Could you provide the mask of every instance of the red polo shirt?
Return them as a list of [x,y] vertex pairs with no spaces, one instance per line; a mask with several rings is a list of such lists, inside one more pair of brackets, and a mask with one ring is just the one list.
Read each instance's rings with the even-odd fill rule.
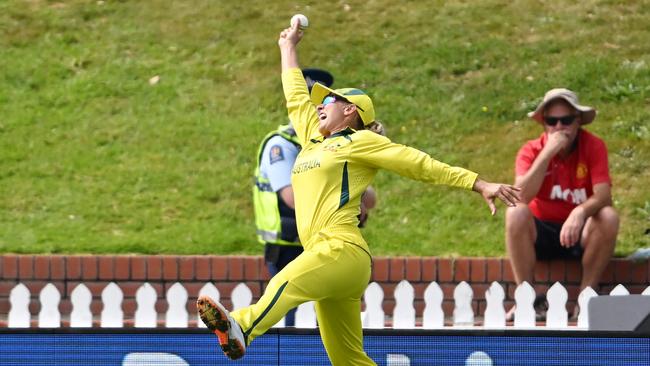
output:
[[[579,129],[577,139],[577,148],[567,157],[563,159],[556,155],[549,163],[543,182],[538,193],[528,205],[534,216],[541,220],[561,223],[565,221],[572,210],[593,194],[593,185],[600,183],[612,184],[609,174],[607,149],[605,143],[599,138],[585,130]],[[518,152],[516,160],[516,176],[522,176],[528,171],[546,143],[548,134],[544,133],[537,139],[528,141]]]

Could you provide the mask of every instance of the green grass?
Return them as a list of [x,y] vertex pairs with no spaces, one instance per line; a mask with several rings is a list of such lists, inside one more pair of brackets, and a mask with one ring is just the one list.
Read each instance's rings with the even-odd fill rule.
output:
[[[0,3],[0,252],[37,253],[261,253],[255,238],[250,194],[255,151],[259,140],[267,131],[286,121],[279,75],[277,37],[293,13],[305,13],[312,23],[300,47],[301,65],[330,69],[336,77],[335,87],[358,86],[370,93],[392,140],[420,148],[440,160],[473,169],[489,180],[513,181],[513,157],[522,143],[539,135],[540,127],[524,117],[547,89],[562,85],[578,91],[582,102],[598,107],[600,116],[588,129],[605,139],[609,147],[614,199],[623,219],[616,254],[623,255],[650,244],[650,236],[644,233],[650,226],[650,123],[650,2],[582,1],[578,2],[496,1],[356,1],[342,2],[240,1],[8,1]],[[375,180],[379,202],[364,233],[376,255],[503,255],[503,207],[494,219],[478,195],[414,182],[384,171]],[[148,83],[153,76],[161,77],[157,85]]]

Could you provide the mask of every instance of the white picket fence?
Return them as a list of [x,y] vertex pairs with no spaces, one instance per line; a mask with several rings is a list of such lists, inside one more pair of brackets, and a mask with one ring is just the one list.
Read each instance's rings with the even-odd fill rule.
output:
[[[445,328],[445,315],[442,308],[443,291],[436,282],[430,283],[424,293],[425,306],[421,319],[421,325],[416,325],[416,311],[414,305],[414,287],[404,279],[394,289],[395,306],[392,317],[387,317],[382,308],[384,293],[378,282],[370,283],[364,294],[365,310],[361,315],[364,328],[385,328],[387,323],[396,329],[436,329]],[[592,289],[588,287],[579,294],[578,303],[581,309],[576,326],[569,326],[566,305],[568,295],[566,289],[557,281],[546,293],[549,306],[546,317],[545,329],[588,329],[588,299],[599,295]],[[186,328],[190,325],[187,309],[188,293],[181,283],[176,282],[166,293],[168,309],[164,315],[165,326],[169,328]],[[124,326],[124,315],[122,309],[123,293],[118,284],[111,282],[103,290],[101,295],[103,306],[100,318],[100,326],[106,328],[120,328]],[[158,324],[158,315],[155,309],[158,294],[149,283],[144,283],[136,292],[137,307],[134,318],[134,327],[139,328],[155,328]],[[11,328],[28,328],[32,325],[29,307],[31,293],[25,285],[17,284],[10,292],[10,309],[6,325]],[[59,311],[61,295],[55,286],[49,283],[40,291],[39,298],[41,307],[38,316],[38,328],[60,328],[62,315]],[[487,304],[481,327],[490,329],[506,327],[504,301],[506,292],[499,283],[493,282],[485,294]],[[516,310],[512,328],[537,328],[533,303],[536,295],[532,286],[525,282],[514,291]],[[467,282],[460,282],[454,291],[453,328],[475,327],[475,316],[472,306],[473,290]],[[69,315],[70,327],[88,328],[93,326],[93,316],[90,309],[92,294],[86,285],[78,284],[71,293],[72,310]],[[301,304],[296,313],[296,328],[313,328],[317,326],[313,303]],[[241,282],[233,290],[230,296],[234,310],[250,305],[253,297],[250,289]],[[212,283],[206,283],[197,295],[208,295],[216,300],[220,300],[220,293]],[[620,283],[609,294],[620,296],[629,295],[629,291]],[[641,294],[650,296],[650,286]],[[284,318],[275,326],[284,327]],[[198,318],[198,327],[205,327]]]

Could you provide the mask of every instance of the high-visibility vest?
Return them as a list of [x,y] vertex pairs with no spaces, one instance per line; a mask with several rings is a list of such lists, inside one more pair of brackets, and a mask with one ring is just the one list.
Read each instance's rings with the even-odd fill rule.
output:
[[266,135],[259,146],[257,156],[257,162],[255,172],[255,183],[253,187],[253,197],[258,241],[265,243],[300,246],[301,245],[296,237],[296,241],[288,241],[282,235],[282,221],[289,219],[295,223],[295,212],[291,209],[292,217],[281,217],[279,206],[279,199],[278,194],[272,190],[269,179],[261,175],[260,168],[260,164],[265,146],[271,138],[278,135],[291,142],[300,149],[300,145],[294,130],[288,125],[282,125],[276,130]]

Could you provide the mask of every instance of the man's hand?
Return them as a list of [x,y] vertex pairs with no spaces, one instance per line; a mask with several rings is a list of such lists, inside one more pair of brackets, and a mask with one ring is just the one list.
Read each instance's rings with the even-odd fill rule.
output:
[[300,30],[299,25],[299,20],[297,19],[292,23],[291,27],[285,29],[281,32],[279,37],[278,42],[279,47],[294,46],[302,39],[304,32]]
[[505,184],[497,183],[490,183],[477,179],[473,186],[473,190],[480,193],[488,204],[492,215],[496,213],[495,199],[498,198],[508,206],[513,208],[517,203],[521,202],[519,195],[520,188]]
[[571,247],[577,243],[580,238],[582,229],[583,229],[586,219],[584,211],[582,207],[578,206],[573,209],[564,223],[561,230],[560,235],[560,241],[561,245],[567,248]]
[[554,156],[564,149],[568,148],[570,141],[568,134],[562,131],[557,131],[548,134],[548,139],[546,145],[545,143],[544,149],[548,149],[551,153]]

